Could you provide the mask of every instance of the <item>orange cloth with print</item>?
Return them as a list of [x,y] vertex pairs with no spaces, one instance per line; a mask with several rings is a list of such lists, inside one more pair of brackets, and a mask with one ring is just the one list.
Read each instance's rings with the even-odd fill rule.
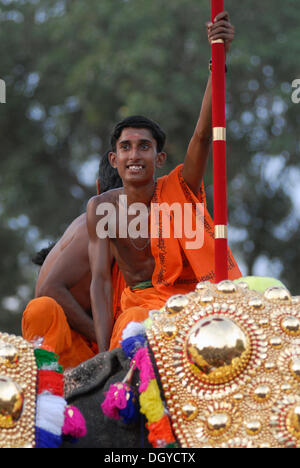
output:
[[112,268],[112,276],[113,298],[113,315],[114,321],[116,321],[122,311],[121,306],[121,299],[123,291],[126,286],[126,284],[122,274],[119,269],[118,265],[115,261]]
[[[63,308],[52,298],[48,297],[38,297],[29,302],[23,314],[22,325],[22,333],[24,338],[28,341],[32,341],[43,337],[42,345],[52,349],[59,357],[59,362],[65,369],[75,367],[81,363],[95,356],[98,352],[98,348],[96,344],[88,341],[84,336],[69,327]],[[114,293],[113,303],[114,311],[114,318],[116,319],[120,313],[120,300],[125,284],[123,277],[115,263],[112,270]]]
[[[139,290],[128,288],[124,290],[121,301],[122,313],[115,323],[110,344],[110,349],[119,346],[122,339],[122,332],[130,321],[141,322],[147,318],[149,310],[161,308],[169,297],[176,294],[185,294],[194,290],[197,283],[204,281],[214,281],[214,224],[207,210],[204,188],[202,183],[198,196],[195,196],[183,179],[182,172],[183,165],[179,165],[168,175],[158,179],[154,195],[152,199],[151,214],[151,246],[152,254],[155,260],[155,266],[152,278],[153,287]],[[178,225],[174,226],[174,213],[171,211],[170,236],[163,236],[162,219],[155,214],[155,205],[165,203],[170,207],[174,202],[183,206],[188,203],[191,210],[191,218],[195,227],[197,218],[203,234],[203,242],[200,248],[190,248],[193,238],[189,238],[191,231],[186,234],[182,223],[182,235],[178,237]],[[229,248],[228,250],[228,276],[231,281],[242,276]],[[199,210],[199,203],[203,204],[203,211]],[[181,222],[184,223],[184,215]]]

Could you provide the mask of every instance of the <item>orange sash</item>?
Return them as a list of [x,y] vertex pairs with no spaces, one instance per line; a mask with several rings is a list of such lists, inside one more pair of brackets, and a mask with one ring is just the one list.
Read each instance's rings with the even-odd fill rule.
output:
[[[172,288],[178,286],[181,282],[183,291],[187,292],[192,290],[195,283],[207,280],[213,282],[215,277],[214,270],[214,224],[207,209],[203,182],[198,197],[195,196],[184,180],[182,174],[182,169],[183,165],[179,165],[168,175],[158,179],[155,193],[152,202],[161,204],[165,202],[170,206],[174,203],[178,203],[182,206],[188,203],[192,211],[192,220],[195,228],[197,216],[203,230],[203,244],[201,248],[187,248],[188,243],[192,241],[185,234],[184,228],[182,228],[182,235],[179,239],[174,237],[175,228],[174,223],[174,216],[171,211],[171,236],[168,238],[160,236],[151,238],[151,247],[155,262],[155,269],[152,278],[153,285],[164,297],[167,289],[172,295]],[[228,250],[228,275],[230,280],[236,279],[242,276],[229,248]],[[182,278],[186,264],[188,264],[191,271],[190,278]],[[200,213],[197,204],[203,203],[204,207],[204,212]],[[158,226],[159,232],[161,232],[160,226]]]

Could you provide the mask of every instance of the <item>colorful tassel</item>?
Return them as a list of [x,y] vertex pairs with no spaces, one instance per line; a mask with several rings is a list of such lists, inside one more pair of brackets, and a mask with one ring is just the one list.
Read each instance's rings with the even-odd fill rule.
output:
[[105,399],[101,406],[104,413],[107,417],[118,420],[121,419],[120,410],[125,410],[130,397],[130,387],[125,383],[116,383],[118,384],[111,385],[109,390],[106,394]]
[[168,444],[174,443],[174,438],[171,427],[169,419],[167,415],[164,416],[154,423],[148,424],[147,427],[149,432],[148,441],[152,444],[154,448],[162,448],[168,446]]
[[36,427],[35,432],[36,436],[35,437],[35,447],[38,448],[47,448],[45,449],[54,448],[58,448],[61,446],[62,442],[62,437],[54,434],[43,429],[38,427]]
[[61,398],[64,394],[64,383],[63,374],[57,372],[46,370],[39,370],[39,376],[38,395],[46,391],[50,392],[54,395],[61,396]]
[[150,380],[155,379],[155,376],[148,352],[148,348],[142,348],[137,351],[137,352],[134,357],[134,360],[136,364],[136,366],[140,371],[140,379],[141,383],[139,387],[139,392],[144,392],[147,388],[149,384]]
[[128,398],[126,407],[119,412],[120,416],[124,423],[129,424],[133,423],[137,421],[139,416],[139,409],[137,404],[137,400],[132,390],[129,390],[128,393],[127,398]]
[[34,350],[34,352],[38,369],[46,368],[49,370],[55,370],[56,372],[63,373],[63,368],[58,363],[58,356],[54,353],[49,351],[42,348],[38,348]]
[[133,357],[138,350],[140,348],[145,346],[146,344],[146,339],[145,335],[137,335],[133,337],[130,337],[122,341],[121,345],[124,352],[128,358],[133,358]]
[[37,397],[37,405],[36,426],[47,431],[60,436],[62,432],[62,428],[64,423],[64,414],[66,405],[66,401],[62,398],[51,394],[52,393],[44,392]]
[[142,323],[138,322],[130,322],[124,330],[123,329],[122,336],[122,340],[124,340],[130,337],[132,337],[138,335],[145,335],[145,328]]
[[[128,325],[123,332],[122,336],[123,340],[121,344],[125,354],[131,361],[131,368],[128,374],[122,383],[112,385],[107,393],[104,401],[101,406],[105,415],[116,420],[121,418],[126,422],[133,421],[138,415],[133,410],[137,411],[137,405],[133,394],[128,384],[132,375],[133,369],[138,368],[140,375],[139,396],[140,412],[146,416],[147,422],[147,426],[149,433],[148,438],[153,447],[158,448],[173,448],[177,446],[172,430],[169,418],[165,411],[161,398],[159,389],[150,357],[147,346],[146,328],[150,327],[152,322],[152,316],[143,323],[133,322]],[[135,403],[132,407],[130,402]]]
[[140,410],[146,417],[149,423],[158,422],[164,415],[164,407],[161,400],[160,396],[160,392],[157,383],[155,379],[150,381],[150,382],[146,390],[140,394],[139,402],[140,400]]
[[132,389],[129,384],[132,378],[135,367],[135,361],[132,362],[131,366],[127,374],[122,382],[111,385],[109,390],[106,394],[105,399],[101,406],[102,410],[106,416],[115,419],[121,419],[127,424],[137,421],[139,413],[138,406],[138,402],[136,397]]
[[34,352],[38,369],[38,383],[36,409],[36,448],[57,448],[61,446],[62,442],[62,435],[66,433],[75,438],[81,437],[86,434],[85,421],[79,410],[74,407],[69,408],[69,413],[67,410],[67,403],[64,398],[64,383],[63,368],[58,364],[58,355],[48,349],[41,348],[40,343]]
[[62,428],[62,433],[67,436],[71,436],[72,438],[77,439],[85,436],[87,432],[86,428],[86,424],[84,419],[80,411],[76,407],[72,406],[67,406],[65,410],[65,415],[64,424]]

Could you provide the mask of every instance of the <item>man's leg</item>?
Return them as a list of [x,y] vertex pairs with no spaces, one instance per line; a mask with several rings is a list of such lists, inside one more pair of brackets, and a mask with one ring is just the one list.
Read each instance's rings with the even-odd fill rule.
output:
[[53,299],[49,297],[39,297],[29,302],[23,314],[22,325],[22,333],[24,338],[28,341],[34,341],[39,338],[43,338],[42,346],[52,349],[59,357],[59,363],[65,368],[74,367],[84,361],[93,357],[96,353],[92,350],[90,345],[84,337],[69,327],[65,314],[61,306]]

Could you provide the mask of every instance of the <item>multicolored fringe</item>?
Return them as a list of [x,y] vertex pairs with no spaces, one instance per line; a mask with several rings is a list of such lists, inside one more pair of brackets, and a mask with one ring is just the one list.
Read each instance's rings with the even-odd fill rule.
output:
[[125,397],[130,390],[130,380],[135,369],[139,369],[140,381],[138,390],[139,392],[139,412],[145,415],[147,421],[146,426],[149,432],[148,439],[154,448],[166,448],[177,447],[176,441],[172,431],[170,420],[162,401],[151,360],[149,354],[147,345],[146,328],[151,325],[151,320],[147,319],[144,323],[131,322],[123,332],[121,345],[125,354],[130,360],[130,370],[123,382],[117,383],[111,386],[101,407],[105,415],[114,419],[119,419],[123,417],[122,421],[129,422],[123,415],[124,411],[128,411],[128,406],[131,407],[131,402]]
[[79,410],[73,406],[68,406],[64,396],[64,381],[63,370],[58,361],[58,356],[50,350],[37,347],[34,352],[38,369],[38,381],[36,411],[36,425],[35,429],[36,437],[36,448],[59,448],[63,440],[63,436],[68,436],[75,440],[86,435],[86,428],[85,421]]

